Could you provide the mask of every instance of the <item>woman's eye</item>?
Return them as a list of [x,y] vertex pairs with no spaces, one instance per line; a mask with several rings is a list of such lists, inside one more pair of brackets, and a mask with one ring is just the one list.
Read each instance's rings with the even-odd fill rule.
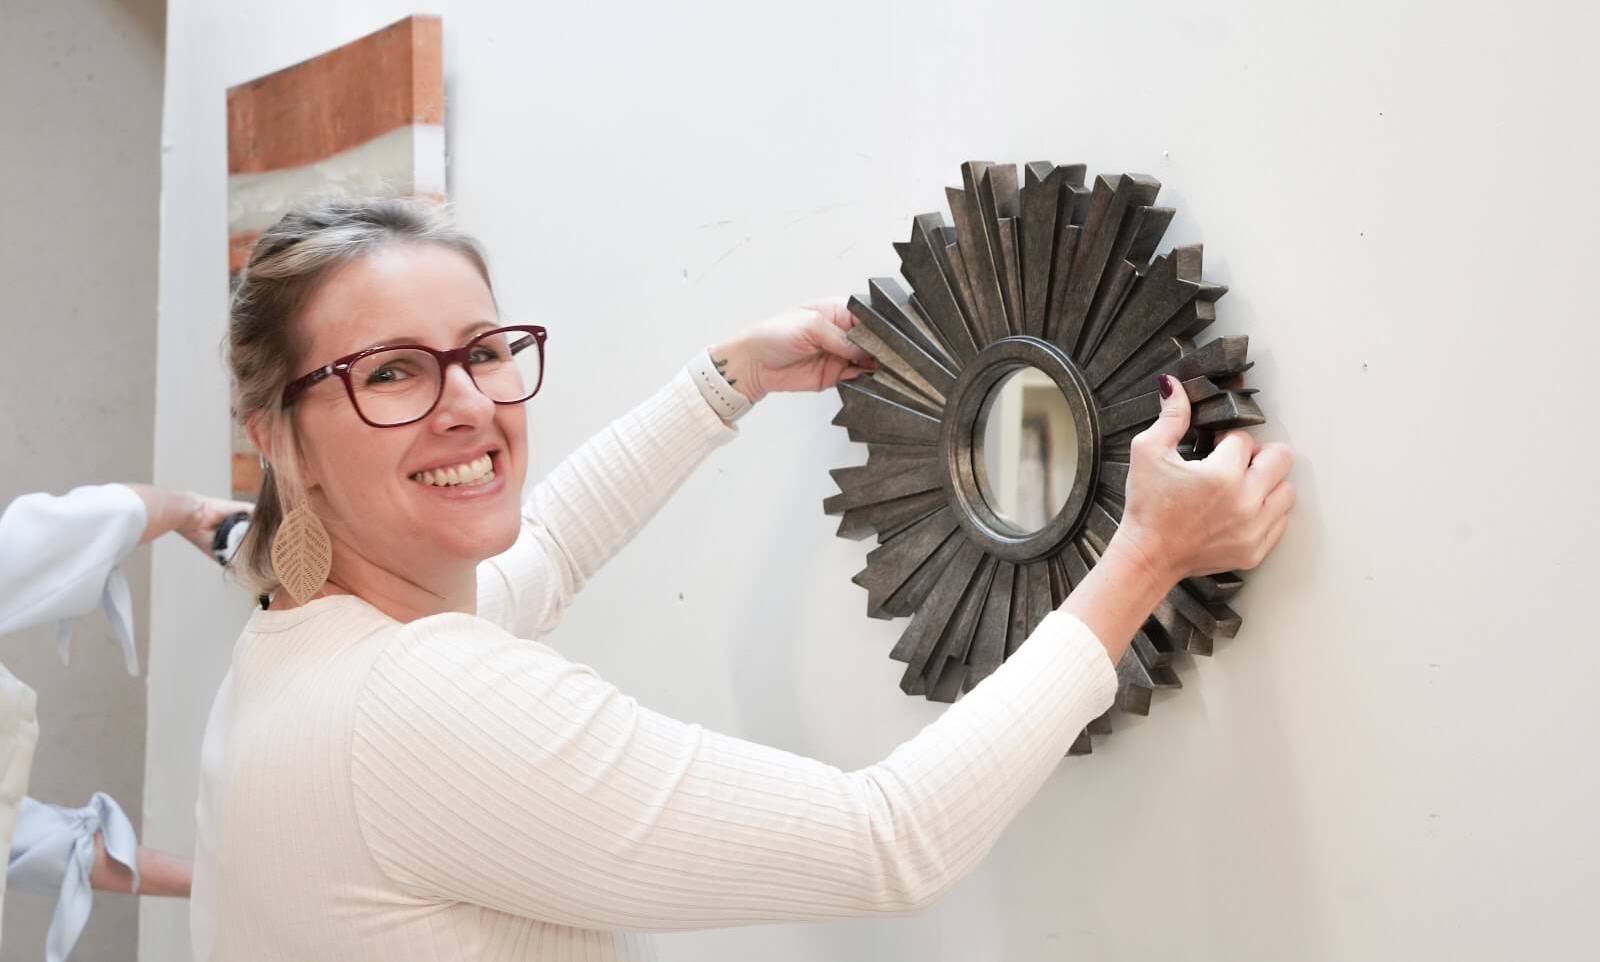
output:
[[393,383],[407,378],[411,375],[397,365],[389,364],[380,367],[371,372],[367,379],[367,384],[376,384]]
[[492,363],[502,359],[500,353],[493,349],[485,346],[477,346],[471,352],[469,358],[469,362],[473,364]]

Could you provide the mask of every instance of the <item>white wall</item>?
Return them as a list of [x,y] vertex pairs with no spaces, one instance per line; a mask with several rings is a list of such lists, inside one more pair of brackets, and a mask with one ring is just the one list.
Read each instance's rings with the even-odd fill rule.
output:
[[[974,877],[921,919],[696,934],[665,940],[667,959],[1541,958],[1587,946],[1586,910],[1600,893],[1592,681],[1600,671],[1596,631],[1581,609],[1597,567],[1585,548],[1600,532],[1589,376],[1600,348],[1589,292],[1598,201],[1580,178],[1600,147],[1587,107],[1600,73],[1589,47],[1600,23],[1590,5],[1526,3],[1490,16],[1452,4],[1151,3],[867,3],[639,5],[420,4],[445,14],[453,196],[492,252],[506,312],[550,325],[550,379],[530,414],[544,468],[710,340],[810,294],[861,289],[867,276],[892,272],[912,213],[938,208],[963,159],[1085,161],[1096,171],[1150,171],[1180,211],[1168,241],[1206,241],[1209,277],[1232,285],[1217,331],[1250,333],[1273,436],[1297,445],[1302,510],[1280,552],[1242,595],[1243,635],[1185,673],[1186,687],[1085,759],[1067,761]],[[553,641],[659,710],[853,767],[879,758],[938,711],[899,695],[887,653],[898,627],[865,619],[863,593],[849,583],[866,546],[838,540],[820,509],[831,468],[862,456],[829,421],[837,401],[815,396],[768,401],[644,534],[595,581]],[[254,2],[219,8],[178,0],[171,5],[157,478],[221,490],[227,476],[223,377],[209,367],[224,322],[222,88],[337,44],[420,8],[391,3]],[[175,550],[158,556],[152,629],[159,642],[197,631],[153,666],[147,829],[152,839],[187,840],[199,727],[241,613],[195,580],[207,574]],[[144,958],[176,958],[178,919],[147,909]]]
[[[18,495],[43,490],[60,494],[80,484],[147,480],[151,469],[159,182],[159,135],[164,41],[163,0],[7,0],[0,12],[0,447],[0,509]],[[47,802],[81,807],[96,790],[113,795],[135,821],[140,817],[144,770],[145,679],[129,676],[109,625],[97,611],[75,621],[71,666],[61,665],[51,625],[0,638],[0,662],[37,692],[40,735],[31,773],[30,794]],[[78,944],[78,959],[126,959],[139,923],[136,902],[127,896],[102,895]],[[11,888],[5,900],[3,962],[40,959],[54,900]],[[142,651],[148,634],[145,613],[150,568],[143,552],[134,554],[125,568],[136,601],[135,632]]]

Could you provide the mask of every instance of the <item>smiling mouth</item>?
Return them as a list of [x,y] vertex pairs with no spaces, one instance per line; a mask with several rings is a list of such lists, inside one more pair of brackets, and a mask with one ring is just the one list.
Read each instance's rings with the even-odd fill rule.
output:
[[479,485],[493,481],[495,477],[494,465],[491,453],[485,453],[477,458],[458,465],[418,472],[409,476],[411,480],[428,486],[447,487]]

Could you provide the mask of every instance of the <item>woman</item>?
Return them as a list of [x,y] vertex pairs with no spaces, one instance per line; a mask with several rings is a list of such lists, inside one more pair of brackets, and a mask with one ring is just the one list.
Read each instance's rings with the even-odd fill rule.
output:
[[834,302],[782,315],[696,357],[661,390],[580,448],[518,504],[527,461],[523,404],[538,388],[544,331],[501,326],[483,259],[474,243],[423,207],[388,201],[290,213],[259,240],[236,293],[230,338],[237,412],[269,463],[262,498],[235,565],[271,602],[247,624],[209,722],[203,750],[193,921],[196,958],[214,960],[636,959],[654,955],[647,931],[897,913],[926,906],[978,862],[1089,720],[1112,702],[1115,664],[1136,628],[1180,576],[1255,565],[1281,535],[1291,500],[1288,450],[1231,434],[1205,462],[1184,463],[1174,451],[1189,417],[1180,391],[1136,445],[1123,528],[1093,573],[1002,668],[883,762],[855,773],[662,718],[537,641],[595,570],[628,540],[711,449],[735,435],[730,422],[769,391],[826,389],[869,363],[844,337],[851,318]]

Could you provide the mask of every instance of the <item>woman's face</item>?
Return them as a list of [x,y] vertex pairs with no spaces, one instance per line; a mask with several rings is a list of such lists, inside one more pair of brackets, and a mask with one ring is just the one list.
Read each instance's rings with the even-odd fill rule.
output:
[[[339,547],[423,586],[459,575],[461,569],[508,549],[518,535],[520,492],[526,471],[525,413],[522,404],[498,405],[486,398],[459,364],[448,367],[438,404],[420,422],[376,429],[359,418],[340,379],[331,377],[311,387],[296,402],[305,483],[314,508]],[[439,245],[403,242],[387,245],[338,269],[320,288],[299,320],[303,350],[300,374],[370,346],[412,343],[444,351],[462,346],[475,334],[500,324],[490,289],[466,257]],[[479,477],[486,455],[493,473],[470,483],[444,484],[440,470],[458,468],[454,480]]]

